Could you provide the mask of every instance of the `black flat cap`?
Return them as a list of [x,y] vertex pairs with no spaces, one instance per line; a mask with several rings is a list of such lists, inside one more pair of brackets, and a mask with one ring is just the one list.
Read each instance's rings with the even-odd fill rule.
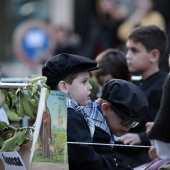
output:
[[51,59],[43,66],[42,71],[42,75],[47,77],[47,85],[51,87],[51,89],[54,89],[59,82],[69,75],[75,73],[83,72],[88,71],[92,71],[98,69],[96,61],[82,56],[70,54],[64,53],[63,53],[55,56]]
[[112,79],[105,82],[102,88],[102,93],[101,98],[105,99],[106,100],[112,104],[111,108],[117,115],[123,118],[129,119],[135,121],[140,121],[142,114],[143,114],[147,111],[148,107],[148,102],[146,97],[143,91],[138,87],[132,83],[129,82],[124,80],[118,79]]

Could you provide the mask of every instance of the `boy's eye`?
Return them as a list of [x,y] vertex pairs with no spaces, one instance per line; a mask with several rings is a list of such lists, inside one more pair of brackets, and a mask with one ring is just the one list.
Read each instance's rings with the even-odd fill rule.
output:
[[137,53],[139,51],[137,50],[133,48],[133,49],[130,50],[134,53]]
[[83,82],[84,84],[89,80],[84,80]]
[[89,82],[89,79],[85,79],[81,82],[84,84],[87,84],[85,83]]

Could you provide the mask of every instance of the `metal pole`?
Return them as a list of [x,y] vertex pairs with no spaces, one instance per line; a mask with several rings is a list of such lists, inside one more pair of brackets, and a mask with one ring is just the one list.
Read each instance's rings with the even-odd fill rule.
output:
[[0,88],[14,89],[16,89],[20,87],[27,88],[25,87],[29,84],[27,83],[1,83],[0,81]]

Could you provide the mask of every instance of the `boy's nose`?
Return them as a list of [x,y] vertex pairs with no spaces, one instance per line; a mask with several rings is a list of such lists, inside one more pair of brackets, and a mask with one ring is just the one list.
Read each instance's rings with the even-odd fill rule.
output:
[[127,52],[127,54],[125,56],[126,59],[129,59],[130,57],[129,52]]
[[89,82],[89,90],[93,89],[92,88],[92,86]]

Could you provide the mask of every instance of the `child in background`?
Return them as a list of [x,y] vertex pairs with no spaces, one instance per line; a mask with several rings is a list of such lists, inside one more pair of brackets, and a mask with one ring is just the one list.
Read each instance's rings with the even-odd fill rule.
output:
[[100,95],[101,88],[105,81],[113,78],[117,79],[121,79],[129,81],[131,81],[131,75],[128,69],[127,62],[125,57],[125,53],[117,49],[110,48],[102,52],[98,55],[97,56],[95,60],[96,60],[97,64],[99,67],[99,69],[92,72],[92,74],[97,80],[99,87],[99,94],[97,95]]
[[[147,97],[149,104],[148,111],[143,114],[142,120],[137,127],[132,129],[126,134],[119,138],[119,142],[124,144],[135,145],[140,145],[149,146],[150,142],[146,134],[146,130],[145,123],[154,121],[156,115],[159,110],[162,92],[162,88],[165,80],[167,76],[167,73],[161,72],[159,69],[159,62],[164,55],[167,49],[168,45],[168,40],[165,32],[158,27],[153,25],[150,26],[145,26],[136,28],[129,33],[128,39],[126,43],[127,51],[126,57],[129,70],[132,73],[138,72],[142,76],[142,80],[139,82],[138,86],[143,90]],[[137,166],[150,161],[148,154],[148,148],[143,148],[138,147],[138,148],[127,147],[121,151],[121,148],[117,148],[117,152],[122,159],[128,164],[129,164],[133,167]],[[128,153],[131,152],[131,155]]]
[[[102,142],[94,139],[98,139],[102,135],[103,140],[110,140],[110,136],[103,130],[96,127],[93,120],[87,114],[86,110],[80,106],[85,106],[88,102],[91,89],[91,85],[89,83],[90,71],[97,69],[97,64],[95,61],[85,57],[68,54],[59,54],[47,62],[44,66],[42,70],[42,74],[47,77],[47,85],[51,87],[52,90],[59,90],[67,94],[67,103],[68,111],[67,138],[68,142],[81,142],[81,144],[68,144],[69,170],[94,170],[99,169],[106,170],[121,169],[127,170],[131,168],[122,164],[115,154],[110,146],[94,147],[93,142]],[[116,130],[115,124],[111,122],[111,118],[115,119],[115,121],[119,126],[117,130],[121,132],[117,133],[120,135],[123,133],[127,132],[132,125],[137,124],[134,122],[139,119],[143,112],[147,110],[148,103],[146,97],[140,89],[134,85],[128,84],[126,82],[119,86],[116,82],[112,81],[103,86],[105,87],[103,89],[104,95],[100,97],[103,98],[102,106],[104,115],[108,118],[104,121],[108,123],[110,128],[114,128]],[[119,96],[124,95],[125,94],[119,94],[119,89],[123,86],[130,91],[128,91],[128,97],[127,102],[125,96],[121,99],[125,102],[122,104],[119,100]],[[125,109],[126,110],[121,110],[123,104]],[[115,87],[113,93],[112,92],[113,87]],[[118,92],[118,96],[116,96],[116,92]],[[87,144],[82,144],[83,141]],[[127,103],[131,103],[128,106]],[[123,116],[125,111],[125,117]],[[131,108],[133,112],[131,112]]]

